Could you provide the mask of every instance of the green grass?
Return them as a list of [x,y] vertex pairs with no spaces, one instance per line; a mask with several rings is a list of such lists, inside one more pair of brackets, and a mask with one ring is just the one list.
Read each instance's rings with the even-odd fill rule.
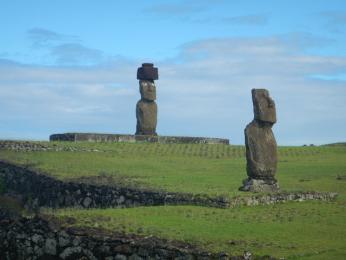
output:
[[319,259],[331,259],[330,256],[340,259],[346,255],[345,242],[346,233],[345,212],[345,204],[313,202],[295,203],[289,203],[269,206],[245,207],[230,209],[222,209],[186,206],[173,206],[145,207],[126,209],[112,209],[80,210],[70,209],[58,210],[53,213],[64,223],[65,218],[72,217],[77,219],[76,226],[88,226],[139,234],[146,235],[154,234],[159,237],[185,241],[194,243],[205,249],[218,252],[225,251],[231,254],[241,254],[245,249],[260,255],[267,254],[290,259],[311,259]]
[[[75,225],[97,227],[145,235],[153,234],[164,238],[180,240],[195,243],[208,250],[215,251],[225,251],[234,255],[247,250],[259,255],[267,254],[290,259],[346,259],[346,146],[322,146],[320,147],[279,147],[279,157],[277,177],[283,191],[331,191],[340,193],[337,201],[333,203],[311,202],[294,202],[275,205],[224,209],[190,206],[143,207],[127,209],[98,209],[88,210],[64,209],[55,211],[47,210],[48,213],[56,215],[64,222],[65,217],[77,218]],[[0,150],[0,159],[29,166],[62,180],[76,180],[103,183],[112,179],[114,184],[146,188],[163,189],[168,191],[202,193],[210,195],[222,195],[231,196],[249,194],[240,192],[238,188],[246,176],[244,150],[244,146],[208,145],[162,144],[138,143],[42,143],[49,146],[61,148],[69,147],[95,151],[23,152]]]
[[[180,144],[122,143],[44,143],[51,146],[66,147],[76,147],[80,149],[96,149],[101,152],[20,152],[0,150],[0,158],[21,164],[28,165],[32,168],[41,170],[59,179],[68,180],[77,180],[102,182],[104,179],[109,185],[109,178],[113,179],[114,184],[146,188],[163,189],[169,191],[200,193],[212,195],[222,195],[233,196],[241,193],[237,191],[243,179],[246,178],[244,150],[244,146],[210,145],[199,144],[193,145]],[[277,177],[283,190],[301,190],[334,191],[344,194],[346,182],[335,179],[338,175],[346,176],[346,147],[280,147]]]

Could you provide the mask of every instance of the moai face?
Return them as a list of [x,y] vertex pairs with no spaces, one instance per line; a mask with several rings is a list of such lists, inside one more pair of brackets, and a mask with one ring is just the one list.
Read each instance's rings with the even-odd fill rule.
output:
[[145,80],[141,80],[139,81],[141,97],[144,100],[151,101],[155,101],[156,99],[156,87],[153,81]]
[[275,102],[270,98],[269,93],[266,89],[252,89],[252,96],[254,111],[254,119],[263,122],[272,124],[276,123],[276,113]]

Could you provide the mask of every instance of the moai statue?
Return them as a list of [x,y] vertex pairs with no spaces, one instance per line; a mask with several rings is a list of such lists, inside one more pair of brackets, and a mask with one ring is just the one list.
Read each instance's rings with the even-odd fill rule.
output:
[[279,186],[277,181],[274,176],[277,168],[277,146],[275,138],[271,128],[276,122],[276,110],[274,101],[270,98],[269,93],[266,89],[252,89],[252,96],[254,111],[254,120],[246,126],[245,131],[246,158],[247,162],[247,172],[248,178],[243,181],[243,185],[239,190],[258,192],[273,192],[279,190]]
[[152,63],[143,63],[141,67],[138,68],[137,73],[137,78],[139,81],[139,87],[141,96],[141,100],[138,101],[136,107],[136,114],[137,122],[136,131],[136,135],[157,135],[156,131],[157,119],[157,105],[155,101],[156,99],[156,87],[153,81],[158,79],[158,69],[154,67]]

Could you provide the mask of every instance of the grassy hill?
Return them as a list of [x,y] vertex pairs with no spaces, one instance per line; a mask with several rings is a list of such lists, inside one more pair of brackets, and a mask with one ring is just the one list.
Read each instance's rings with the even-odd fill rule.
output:
[[[262,255],[266,254],[293,259],[344,259],[346,255],[346,225],[344,220],[346,216],[346,146],[322,146],[320,147],[279,147],[279,160],[277,177],[282,190],[291,191],[331,191],[340,193],[338,200],[332,203],[312,202],[293,202],[269,206],[243,207],[228,209],[220,209],[192,206],[174,206],[144,207],[125,209],[97,209],[89,210],[63,209],[54,211],[47,209],[46,213],[57,215],[63,223],[68,216],[76,219],[74,225],[98,227],[126,232],[147,235],[157,235],[161,237],[192,242],[212,251],[225,251],[233,254],[247,250]],[[113,143],[52,143],[40,142],[39,144],[49,148],[44,151],[24,151],[0,150],[0,159],[27,166],[44,172],[58,179],[127,186],[179,192],[204,193],[209,195],[244,196],[238,189],[246,175],[245,167],[244,146],[238,146],[191,144]]]
[[326,144],[323,146],[346,146],[346,142],[339,142],[335,143]]

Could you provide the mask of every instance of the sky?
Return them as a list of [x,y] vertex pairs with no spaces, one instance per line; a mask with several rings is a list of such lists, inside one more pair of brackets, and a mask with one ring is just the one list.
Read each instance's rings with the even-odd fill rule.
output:
[[140,97],[136,75],[137,68],[144,62],[152,62],[159,70],[159,80],[155,81],[157,89],[158,119],[157,131],[159,135],[220,137],[230,139],[231,144],[244,144],[244,127],[253,120],[251,88],[266,88],[275,102],[278,122],[272,127],[279,145],[321,144],[346,141],[346,0],[184,0],[147,1],[121,0],[68,0],[51,1],[37,0],[0,0],[0,139],[48,140],[50,134],[69,132],[88,132],[134,134],[136,126],[135,107]]

